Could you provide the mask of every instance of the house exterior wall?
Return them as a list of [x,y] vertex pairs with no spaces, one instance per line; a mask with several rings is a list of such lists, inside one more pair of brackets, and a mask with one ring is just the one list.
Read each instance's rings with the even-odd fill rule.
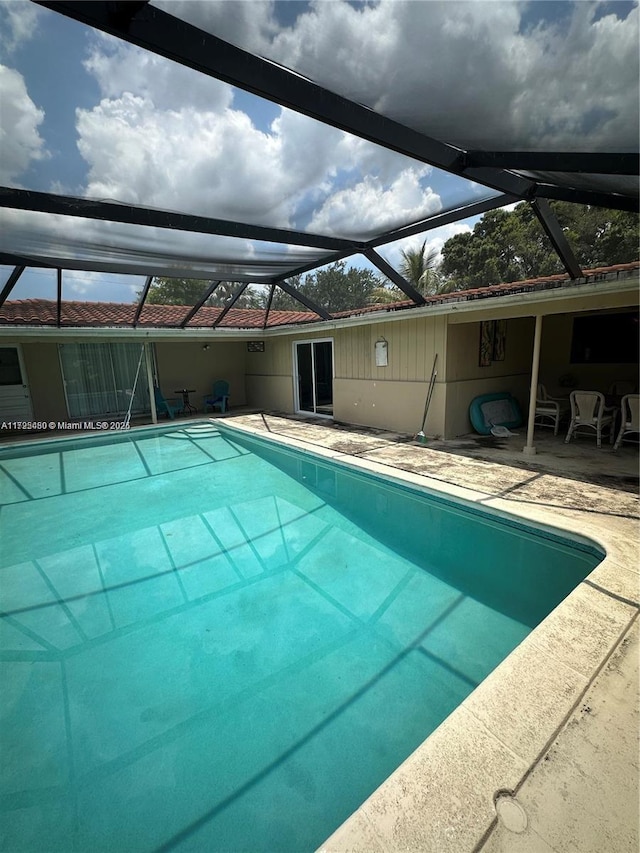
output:
[[[420,428],[434,356],[438,352],[438,378],[432,398],[425,430],[442,433],[444,426],[444,384],[439,376],[444,376],[446,321],[445,316],[408,318],[401,322],[386,322],[311,332],[307,331],[267,338],[264,353],[247,353],[247,404],[260,408],[268,408],[294,412],[293,348],[296,341],[332,338],[334,343],[334,419],[350,423],[416,433]],[[379,367],[375,365],[374,348],[376,341],[383,338],[388,342],[388,367]]]
[[[294,412],[293,383],[292,337],[284,336],[282,337],[267,337],[264,352],[246,353],[246,373],[245,377],[247,404],[258,409],[268,409],[286,412]],[[297,339],[305,338],[301,335]]]
[[[195,391],[190,396],[192,404],[202,411],[203,397],[210,393],[215,379],[229,380],[232,406],[244,406],[246,402],[245,381],[245,367],[246,345],[245,341],[209,342],[207,351],[203,349],[203,340],[186,342],[164,341],[155,343],[156,360],[160,385],[165,397],[175,397],[175,390],[186,387]],[[65,421],[68,416],[58,347],[60,343],[52,341],[31,340],[20,343],[33,407],[33,417],[35,421]],[[78,338],[71,340],[66,338],[65,343],[88,342],[119,343],[106,338],[96,339]],[[146,375],[142,374],[140,381],[146,381]],[[7,340],[8,345],[18,342]]]
[[506,330],[505,357],[503,361],[493,361],[490,366],[479,367],[480,322],[449,325],[447,343],[448,353],[447,362],[446,409],[444,438],[453,438],[473,431],[468,412],[472,400],[479,395],[497,392],[510,392],[519,402],[525,418],[528,407],[529,386],[535,322],[532,317],[507,320]]
[[[401,322],[394,321],[338,329],[336,335],[334,401],[334,414],[337,419],[345,422],[415,434],[420,430],[434,359],[438,354],[437,375],[424,432],[431,434],[442,434],[444,427],[444,417],[446,362],[446,320],[444,316],[408,318]],[[384,367],[375,366],[375,342],[381,339],[388,342],[388,365]]]
[[[545,292],[538,301],[525,294],[494,301],[489,299],[435,306],[432,312],[386,312],[376,321],[370,316],[301,327],[237,332],[227,335],[159,330],[154,343],[151,333],[137,338],[154,344],[161,389],[166,397],[176,396],[176,388],[192,388],[191,401],[199,410],[215,379],[226,379],[230,384],[232,409],[246,405],[265,410],[295,411],[294,342],[327,338],[334,341],[334,418],[339,421],[413,434],[421,428],[430,375],[437,354],[437,378],[424,430],[428,435],[452,438],[469,432],[468,408],[473,398],[486,392],[509,391],[519,400],[526,418],[536,313],[543,315],[540,379],[552,394],[569,392],[560,379],[570,373],[573,385],[606,391],[613,381],[638,382],[638,364],[570,364],[573,318],[586,312],[638,309],[637,281],[627,281],[619,290],[595,284]],[[58,348],[61,343],[132,341],[129,331],[91,330],[76,334],[67,329],[0,329],[7,344],[20,344],[36,420],[63,420],[67,415]],[[480,321],[506,319],[505,360],[479,367]],[[388,343],[388,366],[375,364],[375,343],[382,338]],[[264,352],[247,352],[247,338],[264,339]]]
[[211,393],[213,383],[219,379],[226,379],[230,384],[230,407],[244,406],[247,401],[245,386],[245,375],[246,343],[242,341],[208,342],[208,350],[203,350],[203,341],[195,340],[186,342],[164,341],[155,344],[156,358],[160,388],[166,398],[175,397],[175,391],[182,388],[195,389],[190,396],[191,403],[201,411],[203,407],[203,398]]

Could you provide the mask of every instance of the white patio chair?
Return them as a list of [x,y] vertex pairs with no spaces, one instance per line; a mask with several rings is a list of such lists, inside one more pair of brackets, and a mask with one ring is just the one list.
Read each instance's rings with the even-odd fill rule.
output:
[[549,426],[554,428],[554,436],[557,436],[561,419],[569,410],[569,402],[565,399],[551,397],[547,392],[544,384],[538,384],[537,391],[535,409],[535,423],[541,426]]
[[622,441],[624,436],[630,433],[640,433],[640,395],[636,394],[627,394],[622,398],[621,405],[621,425],[614,446],[614,451],[617,451]]
[[629,395],[635,393],[638,387],[631,381],[625,380],[619,380],[612,383],[611,384],[608,389],[608,395],[621,397],[625,395]]
[[576,390],[571,392],[569,397],[571,410],[571,419],[565,442],[569,442],[578,428],[586,427],[596,431],[597,446],[601,447],[602,431],[604,427],[609,427],[609,440],[613,445],[615,434],[615,421],[617,409],[605,407],[605,398],[603,393],[596,391],[588,391]]

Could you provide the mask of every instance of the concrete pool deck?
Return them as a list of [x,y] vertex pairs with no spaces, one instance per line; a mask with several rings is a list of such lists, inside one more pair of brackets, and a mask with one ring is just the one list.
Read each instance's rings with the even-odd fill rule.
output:
[[393,434],[257,413],[227,416],[228,424],[376,472],[522,518],[591,538],[604,548],[607,557],[356,811],[320,848],[323,853],[419,851],[423,853],[619,853],[638,850],[638,620],[639,602],[637,446],[615,456],[578,447],[563,459],[543,454],[524,461],[518,443],[494,446],[466,447],[465,442],[426,442],[423,446]]

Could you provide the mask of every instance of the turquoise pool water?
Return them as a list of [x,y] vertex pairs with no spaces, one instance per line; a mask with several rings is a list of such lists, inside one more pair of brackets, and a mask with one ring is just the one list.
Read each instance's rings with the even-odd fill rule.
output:
[[603,557],[594,547],[484,513],[207,423],[184,428],[135,431],[126,436],[48,443],[36,449],[0,449],[2,654],[0,850],[73,853],[156,851],[264,851],[302,853],[316,848]]

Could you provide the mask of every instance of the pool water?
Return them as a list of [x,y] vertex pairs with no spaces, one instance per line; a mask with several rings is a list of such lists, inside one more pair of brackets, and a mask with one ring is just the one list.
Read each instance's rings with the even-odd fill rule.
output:
[[0,449],[2,656],[0,849],[8,851],[118,851],[275,851],[314,851],[603,557],[592,545],[521,524],[206,423],[159,430],[140,430],[115,438],[48,442],[39,447]]

